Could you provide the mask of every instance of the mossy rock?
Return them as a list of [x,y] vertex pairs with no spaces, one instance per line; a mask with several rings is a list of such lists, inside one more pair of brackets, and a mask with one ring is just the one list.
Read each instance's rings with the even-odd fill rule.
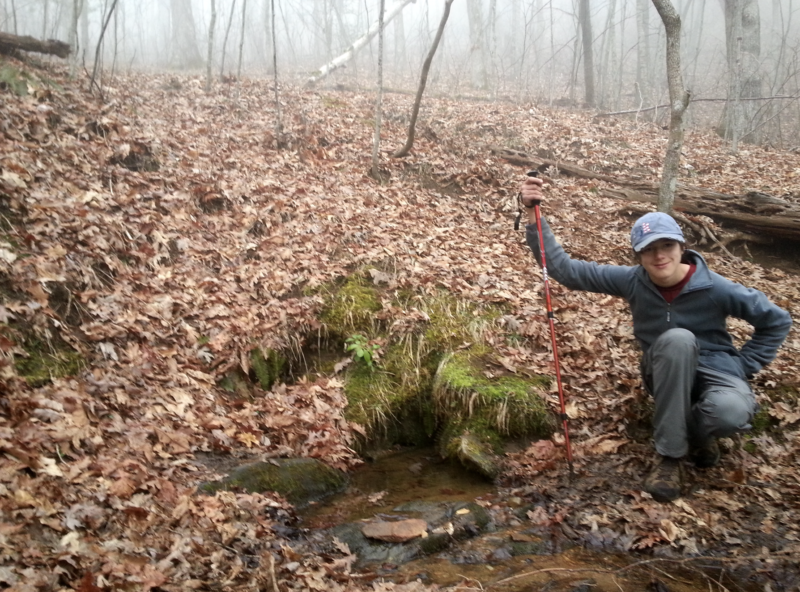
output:
[[541,395],[550,385],[550,377],[540,376],[530,378],[515,374],[500,374],[491,378],[486,375],[487,366],[474,351],[466,350],[445,357],[440,364],[434,384],[433,393],[436,415],[449,421],[465,421],[480,417],[481,423],[501,436],[526,436],[549,437],[555,429],[555,417],[549,412]]
[[492,436],[488,435],[486,431],[483,439],[468,431],[453,436],[445,435],[441,438],[438,446],[442,457],[457,460],[468,469],[473,470],[490,479],[494,479],[500,474],[500,465],[498,456],[494,452],[495,447]]
[[443,457],[453,459],[493,480],[499,473],[500,468],[497,456],[505,439],[521,437],[543,438],[551,436],[556,426],[554,415],[549,412],[540,394],[549,386],[549,377],[528,378],[512,374],[502,374],[491,378],[486,375],[487,366],[482,361],[485,352],[465,350],[445,357],[439,367],[433,389],[433,400],[436,416],[441,426],[437,447]]
[[342,491],[347,487],[347,475],[318,460],[309,458],[295,458],[293,459],[278,459],[241,466],[235,470],[227,477],[219,481],[205,483],[199,486],[199,492],[213,494],[220,490],[243,491],[251,493],[277,492],[298,508]]

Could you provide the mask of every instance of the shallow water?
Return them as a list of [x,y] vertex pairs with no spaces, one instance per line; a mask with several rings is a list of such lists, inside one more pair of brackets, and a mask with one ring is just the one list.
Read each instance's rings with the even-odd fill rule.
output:
[[[344,493],[308,507],[301,512],[303,528],[323,529],[341,524],[392,513],[393,508],[410,501],[433,502],[476,501],[504,518],[496,530],[465,541],[454,542],[453,546],[445,551],[404,564],[374,566],[361,576],[380,578],[400,583],[416,580],[458,590],[496,590],[506,592],[518,592],[534,590],[563,591],[618,591],[629,592],[647,590],[682,592],[694,590],[723,590],[708,575],[680,561],[595,552],[569,544],[554,543],[555,537],[543,539],[529,532],[530,524],[525,520],[508,519],[519,500],[496,488],[493,484],[455,464],[443,462],[432,449],[389,453],[372,462],[368,462],[352,474],[350,487]],[[513,548],[521,541],[529,541],[536,552],[520,553]]]
[[304,528],[324,528],[333,525],[372,517],[377,514],[390,513],[393,508],[410,501],[470,501],[492,497],[497,491],[492,483],[454,463],[443,461],[432,448],[383,453],[376,461],[368,461],[350,475],[350,485],[346,492],[327,499],[323,503],[313,504],[301,512]]

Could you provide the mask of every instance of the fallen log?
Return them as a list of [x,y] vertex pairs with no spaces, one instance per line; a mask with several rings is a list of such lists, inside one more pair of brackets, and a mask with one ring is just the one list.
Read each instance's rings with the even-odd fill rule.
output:
[[[771,238],[782,238],[800,242],[800,206],[792,202],[763,193],[754,191],[738,195],[730,195],[699,187],[679,184],[676,190],[674,208],[677,212],[708,216],[714,220],[747,232]],[[561,173],[582,178],[599,180],[623,187],[619,189],[607,188],[600,191],[603,196],[630,201],[657,203],[659,190],[658,185],[597,173],[570,163],[534,157],[522,152],[500,148],[491,148],[492,152],[510,163],[543,172],[553,167]]]
[[42,41],[30,36],[19,36],[3,32],[0,32],[0,53],[13,55],[19,51],[24,51],[41,53],[55,55],[61,58],[66,58],[70,55],[71,49],[70,44],[56,40],[50,40]]
[[[679,185],[676,191],[674,206],[675,211],[696,215],[703,215],[741,230],[763,236],[800,241],[800,207],[790,202],[754,191],[739,195],[729,195],[695,187]],[[605,189],[600,192],[603,196],[631,201],[658,203],[658,186],[649,185],[635,188],[615,189]]]

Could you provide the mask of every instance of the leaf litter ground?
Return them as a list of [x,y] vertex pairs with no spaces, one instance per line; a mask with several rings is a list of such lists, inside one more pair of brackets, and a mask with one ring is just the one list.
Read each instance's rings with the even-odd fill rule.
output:
[[[353,558],[345,547],[301,556],[291,546],[300,528],[292,506],[273,494],[220,493],[213,497],[193,495],[197,483],[219,476],[196,457],[212,453],[244,458],[300,455],[316,457],[346,471],[361,462],[352,450],[354,429],[343,417],[343,385],[336,375],[282,386],[245,400],[215,386],[227,371],[245,366],[252,347],[295,350],[319,330],[320,298],[311,289],[368,265],[379,266],[392,289],[445,290],[470,301],[499,303],[507,312],[489,333],[499,367],[532,374],[553,374],[540,276],[513,221],[522,171],[490,156],[490,145],[500,145],[656,183],[667,134],[657,124],[627,120],[592,121],[585,112],[553,111],[534,105],[425,98],[413,155],[394,161],[387,154],[404,143],[410,95],[386,95],[381,168],[389,180],[379,183],[369,177],[374,97],[369,93],[281,88],[283,131],[276,138],[272,89],[263,80],[216,86],[208,95],[200,78],[136,74],[115,78],[99,102],[51,67],[45,74],[62,86],[31,83],[28,97],[2,92],[0,167],[2,319],[2,414],[0,418],[0,539],[3,555],[0,582],[12,590],[197,589],[423,589],[421,582],[365,584],[352,570]],[[639,487],[652,458],[647,427],[649,405],[638,380],[638,354],[624,302],[552,287],[575,458],[575,478],[569,480],[559,437],[508,455],[502,484],[508,494],[533,503],[528,524],[593,548],[675,559],[716,558],[718,565],[776,589],[797,589],[800,515],[798,360],[800,341],[794,328],[778,358],[753,383],[770,427],[751,439],[728,440],[720,467],[691,473],[688,494],[673,504],[656,504]],[[550,174],[544,212],[571,256],[611,263],[629,263],[628,231],[635,214],[631,205],[599,196],[603,183]],[[684,174],[695,184],[731,194],[754,189],[797,202],[800,154],[750,147],[732,155],[716,137],[695,131],[687,135]],[[56,334],[81,353],[87,365],[80,374],[33,388],[17,375],[11,361],[23,357],[15,327],[24,325],[45,339]],[[760,290],[798,316],[798,275],[713,251],[705,252],[712,269]],[[732,322],[735,338],[746,339],[749,328]]]

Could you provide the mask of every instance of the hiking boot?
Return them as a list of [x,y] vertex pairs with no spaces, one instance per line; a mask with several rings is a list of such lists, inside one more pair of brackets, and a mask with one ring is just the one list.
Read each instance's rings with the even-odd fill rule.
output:
[[657,502],[669,502],[681,496],[681,490],[683,478],[683,473],[680,459],[666,457],[662,457],[659,463],[647,476],[644,483],[644,490],[650,494]]
[[720,448],[716,439],[712,437],[700,445],[692,448],[690,452],[690,458],[697,468],[710,468],[715,466],[719,463],[721,455]]

